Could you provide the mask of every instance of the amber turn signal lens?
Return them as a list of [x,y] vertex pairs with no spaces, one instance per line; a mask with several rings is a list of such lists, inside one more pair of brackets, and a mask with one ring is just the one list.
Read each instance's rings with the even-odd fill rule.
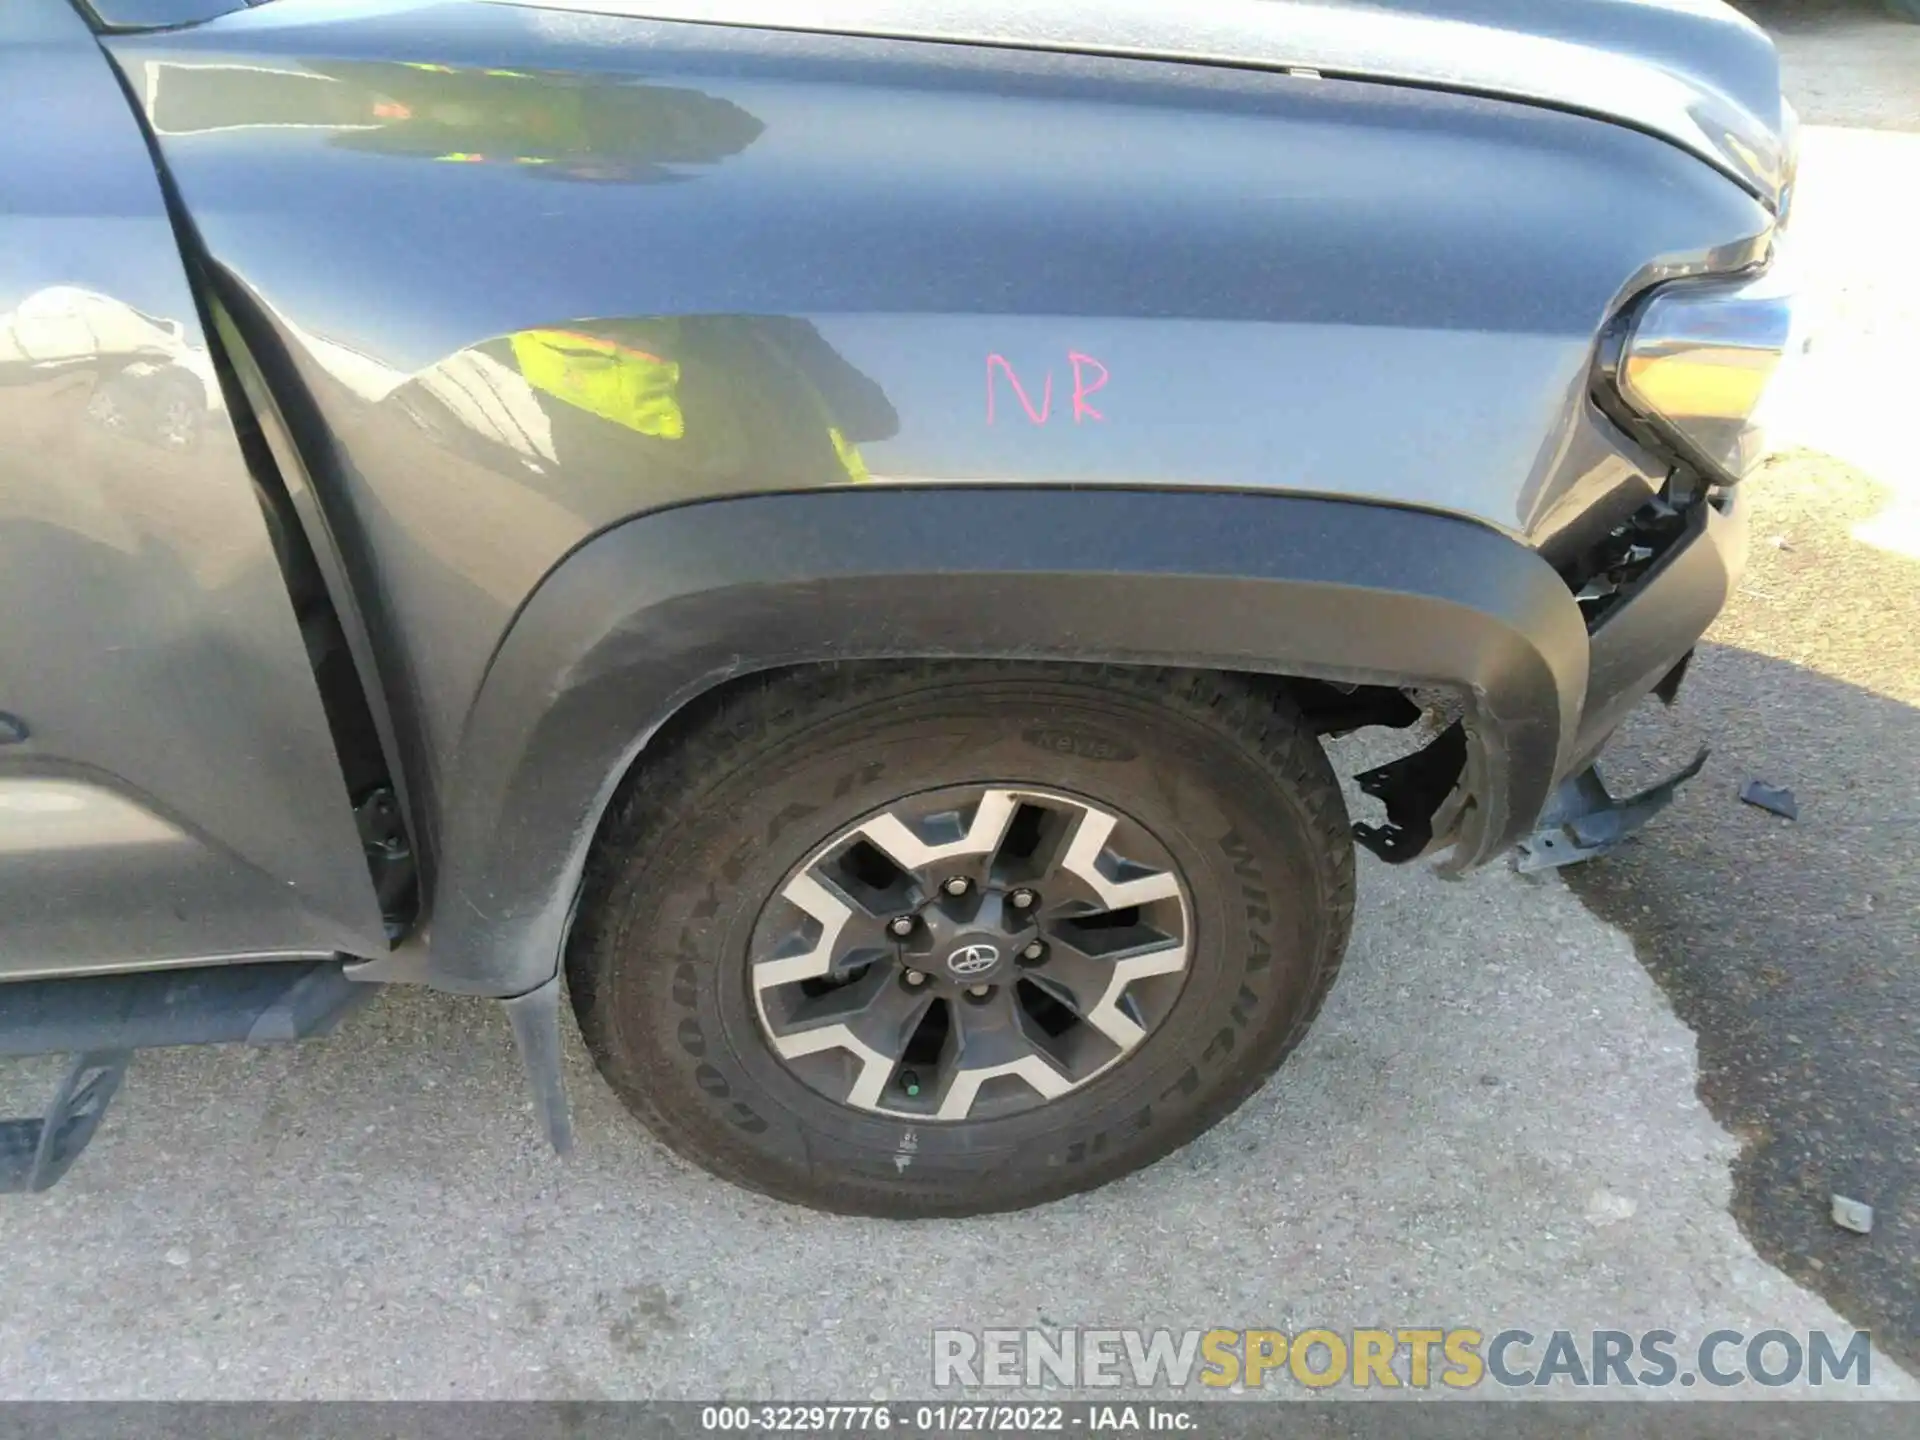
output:
[[1675,282],[1653,293],[1641,306],[1624,346],[1616,373],[1623,398],[1667,433],[1714,481],[1733,482],[1748,474],[1767,453],[1760,421],[1762,399],[1794,340],[1791,292],[1777,263],[1756,276],[1733,280]]

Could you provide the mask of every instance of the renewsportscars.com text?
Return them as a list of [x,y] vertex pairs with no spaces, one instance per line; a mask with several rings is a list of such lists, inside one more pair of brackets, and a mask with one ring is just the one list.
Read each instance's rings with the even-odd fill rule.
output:
[[1128,1387],[1136,1392],[1201,1386],[1255,1390],[1268,1386],[1473,1389],[1490,1383],[1502,1387],[1693,1387],[1868,1386],[1871,1382],[1871,1333],[1714,1330],[1694,1340],[1671,1331],[1479,1329],[1463,1327],[1379,1327],[1344,1330],[1211,1329],[1180,1332],[1113,1329],[940,1329],[932,1335],[932,1383],[938,1388]]

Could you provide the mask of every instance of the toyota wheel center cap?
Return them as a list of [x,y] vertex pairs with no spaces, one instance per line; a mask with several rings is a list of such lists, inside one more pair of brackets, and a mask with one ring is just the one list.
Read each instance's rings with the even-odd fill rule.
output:
[[1003,956],[999,946],[989,942],[978,941],[959,946],[949,953],[945,962],[948,971],[956,980],[969,981],[975,980],[996,968]]

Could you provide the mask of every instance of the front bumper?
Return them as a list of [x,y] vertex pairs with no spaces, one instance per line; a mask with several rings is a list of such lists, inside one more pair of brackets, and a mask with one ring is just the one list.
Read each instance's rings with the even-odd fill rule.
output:
[[1579,772],[1589,765],[1630,711],[1690,653],[1728,601],[1745,566],[1748,544],[1747,507],[1737,487],[1719,492],[1698,506],[1686,532],[1637,584],[1632,595],[1608,611],[1591,631],[1587,691],[1574,745],[1562,762],[1559,779]]

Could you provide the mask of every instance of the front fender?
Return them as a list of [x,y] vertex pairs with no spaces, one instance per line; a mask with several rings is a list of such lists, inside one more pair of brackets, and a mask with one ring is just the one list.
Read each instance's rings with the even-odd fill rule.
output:
[[1573,743],[1587,685],[1588,637],[1567,587],[1533,551],[1483,525],[1419,510],[1307,497],[1178,491],[961,487],[851,490],[737,498],[661,511],[605,530],[556,567],[523,607],[487,670],[448,779],[442,874],[426,941],[365,973],[500,997],[528,992],[554,975],[591,840],[617,784],[661,726],[696,695],[738,675],[800,663],[899,657],[1039,658],[1234,669],[1364,683],[1450,685],[1465,696],[1470,805],[1450,863],[1466,868],[1499,854],[1536,818]]

